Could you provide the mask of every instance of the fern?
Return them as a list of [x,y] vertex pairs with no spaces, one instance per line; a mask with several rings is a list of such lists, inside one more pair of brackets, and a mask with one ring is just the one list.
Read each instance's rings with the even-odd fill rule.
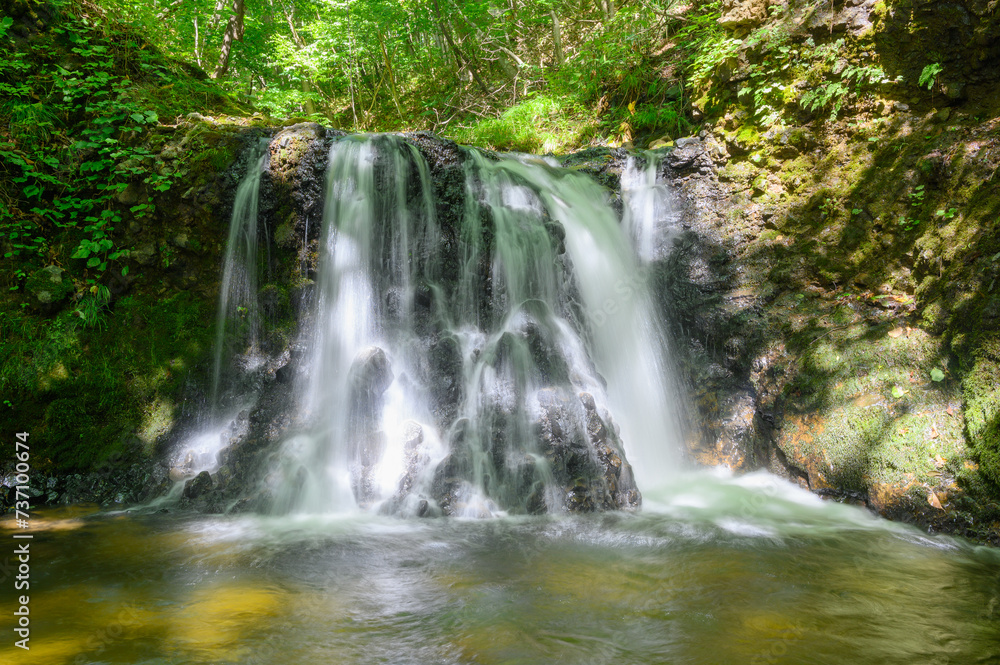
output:
[[925,87],[929,90],[932,89],[937,77],[944,69],[940,64],[935,62],[924,67],[918,80],[918,86]]

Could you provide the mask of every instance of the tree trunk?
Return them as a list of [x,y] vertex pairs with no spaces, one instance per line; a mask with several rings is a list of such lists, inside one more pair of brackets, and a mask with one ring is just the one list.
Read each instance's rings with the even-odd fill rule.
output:
[[553,24],[553,36],[555,55],[555,59],[558,66],[563,66],[564,61],[559,20],[554,10],[550,10],[550,14]]
[[379,44],[382,54],[384,63],[388,76],[391,95],[398,113],[401,121],[403,120],[403,114],[399,103],[396,83],[391,60],[385,41],[383,33],[379,31],[378,36]]
[[225,0],[217,0],[214,7],[213,14],[209,23],[209,31],[214,30],[218,24],[221,18],[221,13],[225,6]]
[[233,11],[234,13],[230,16],[224,36],[218,64],[212,78],[218,79],[226,75],[229,69],[231,51],[233,40],[241,41],[244,33],[245,0],[234,0]]
[[194,18],[194,38],[195,42],[194,55],[199,68],[203,68],[204,66],[202,62],[201,54],[198,19],[196,15]]
[[461,66],[467,66],[474,81],[484,94],[488,94],[488,89],[479,76],[475,68],[468,60],[463,53],[455,43],[441,15],[438,3],[438,0],[434,0],[434,7],[438,20],[440,29],[450,49],[452,50]]

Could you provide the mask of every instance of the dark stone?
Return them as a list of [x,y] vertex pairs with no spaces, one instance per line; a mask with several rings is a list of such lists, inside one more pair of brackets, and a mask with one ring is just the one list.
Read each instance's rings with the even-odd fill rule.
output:
[[183,497],[194,500],[201,497],[213,488],[213,481],[209,471],[202,471],[194,478],[186,482],[183,493]]
[[382,349],[372,346],[362,350],[355,359],[350,370],[350,379],[352,394],[358,400],[370,402],[378,400],[393,381],[393,375],[388,357]]
[[279,383],[286,384],[290,383],[295,375],[290,363],[279,367],[275,372],[275,378]]

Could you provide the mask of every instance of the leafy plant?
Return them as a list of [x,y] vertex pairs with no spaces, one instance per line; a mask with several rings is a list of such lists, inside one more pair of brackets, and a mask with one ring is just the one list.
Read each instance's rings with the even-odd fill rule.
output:
[[77,306],[74,310],[74,315],[80,318],[85,326],[103,329],[106,325],[105,318],[105,310],[111,299],[110,289],[103,285],[95,285],[90,287],[80,299]]
[[923,69],[918,80],[918,85],[921,87],[925,87],[929,90],[932,90],[938,75],[945,69],[939,63],[935,62],[927,65]]

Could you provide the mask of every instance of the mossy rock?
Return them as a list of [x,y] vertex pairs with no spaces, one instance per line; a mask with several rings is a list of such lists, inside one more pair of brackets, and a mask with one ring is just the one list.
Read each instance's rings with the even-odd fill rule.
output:
[[60,303],[67,298],[74,289],[72,281],[67,277],[65,270],[57,266],[48,266],[32,273],[28,279],[25,286],[26,292],[32,296],[31,305],[44,309],[57,309]]
[[972,369],[965,377],[962,385],[965,404],[966,436],[978,455],[982,472],[995,483],[1000,484],[1000,337],[994,336],[985,342],[978,353]]

